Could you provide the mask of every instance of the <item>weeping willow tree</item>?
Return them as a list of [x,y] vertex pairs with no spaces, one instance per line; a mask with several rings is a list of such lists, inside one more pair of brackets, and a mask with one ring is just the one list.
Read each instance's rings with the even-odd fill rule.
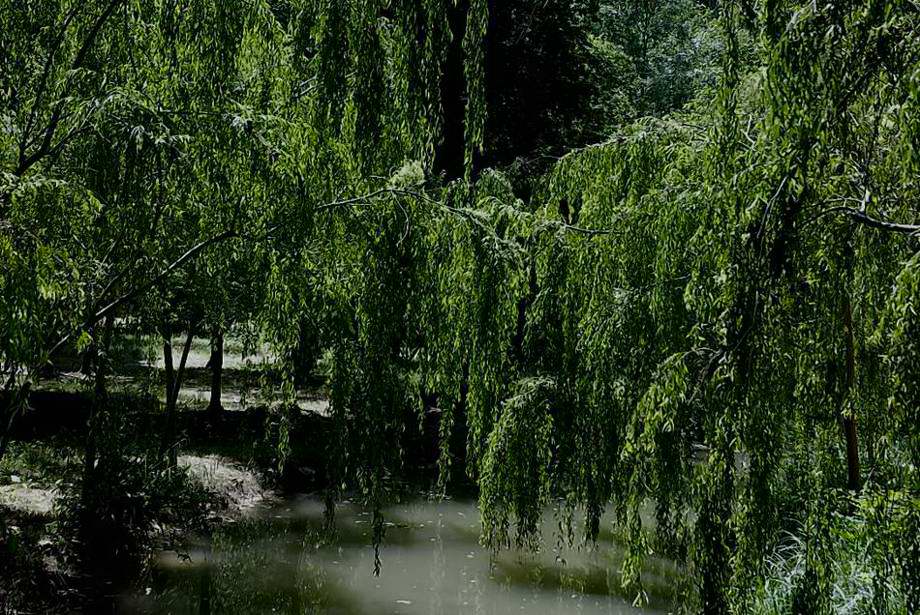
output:
[[[276,201],[299,208],[300,223],[272,253],[273,323],[282,325],[300,310],[310,313],[332,353],[330,387],[338,437],[331,447],[334,486],[357,489],[379,508],[403,466],[400,435],[418,419],[420,393],[435,393],[440,416],[442,478],[452,462],[449,437],[461,420],[467,428],[465,470],[479,485],[485,542],[496,549],[518,544],[537,546],[542,510],[554,502],[567,516],[582,507],[587,538],[594,539],[611,503],[614,523],[629,536],[623,584],[641,594],[642,558],[657,550],[683,563],[693,584],[685,596],[687,606],[709,612],[745,612],[766,606],[803,612],[829,611],[850,598],[866,609],[909,613],[916,603],[917,494],[911,333],[916,265],[916,5],[869,2],[825,7],[777,2],[755,7],[754,19],[731,3],[722,7],[724,61],[714,109],[701,102],[667,118],[640,122],[603,144],[572,153],[559,161],[530,205],[517,201],[500,174],[486,173],[474,184],[437,185],[428,162],[438,130],[432,90],[404,96],[404,49],[388,14],[334,48],[355,71],[317,85],[316,95],[303,109],[311,129],[286,141],[291,160],[278,169],[301,194]],[[320,11],[315,63],[327,62],[324,33],[361,20]],[[413,140],[397,132],[414,108],[414,126],[432,126],[428,139]],[[470,103],[468,149],[479,141],[476,104]],[[373,118],[364,114],[369,86],[394,95],[375,98]],[[333,178],[326,191],[303,188],[311,176]],[[870,581],[840,598],[846,576]],[[779,590],[767,581],[782,573],[789,583]],[[653,528],[642,522],[647,505],[655,509]],[[437,74],[437,53],[420,65]],[[480,86],[467,67],[470,92]],[[375,537],[381,537],[382,518],[375,516]]]
[[[912,3],[871,2],[825,7],[778,2],[759,6],[752,22],[732,3],[723,7],[724,64],[714,109],[699,105],[665,119],[640,122],[609,142],[567,155],[544,180],[533,209],[516,200],[499,175],[487,174],[475,185],[431,186],[424,161],[366,186],[366,196],[326,202],[312,219],[328,243],[296,268],[317,273],[305,280],[333,350],[332,401],[340,429],[338,483],[357,486],[377,503],[401,465],[399,439],[420,387],[437,393],[442,435],[442,471],[451,461],[448,437],[458,417],[468,424],[466,471],[479,483],[485,542],[495,548],[536,543],[542,509],[553,501],[564,510],[585,509],[587,537],[595,538],[607,508],[630,539],[622,582],[641,593],[641,559],[654,550],[683,561],[694,584],[686,596],[688,608],[712,612],[746,612],[766,605],[803,612],[831,611],[850,599],[866,610],[910,612],[916,605],[917,493],[912,307],[916,287],[917,9]],[[869,581],[840,598],[847,575]],[[766,581],[782,569],[789,584],[779,591]],[[655,527],[644,527],[642,512],[651,504]]]
[[[916,473],[916,401],[905,395],[908,341],[917,249],[916,166],[917,8],[913,3],[868,2],[831,5],[766,3],[749,29],[743,29],[736,5],[723,6],[724,62],[716,110],[691,109],[662,121],[641,122],[610,142],[570,154],[545,179],[531,256],[537,291],[527,318],[528,369],[493,410],[499,415],[484,426],[480,482],[485,538],[493,547],[509,544],[509,525],[516,522],[518,543],[533,537],[542,507],[555,498],[565,507],[584,506],[590,539],[609,501],[630,541],[623,582],[641,589],[641,559],[653,550],[671,553],[686,563],[697,584],[693,595],[704,612],[751,612],[769,598],[780,611],[821,612],[842,608],[840,600],[855,600],[860,609],[908,613],[916,608],[918,483]],[[791,549],[802,562],[789,575],[785,594],[765,585],[773,556]],[[832,591],[846,574],[865,574],[867,586],[842,599]],[[857,551],[848,555],[863,568],[842,573],[841,544]],[[645,531],[640,513],[649,502],[655,510],[654,534]]]
[[[822,5],[794,2],[726,3],[721,7],[723,60],[719,85],[677,114],[637,122],[603,143],[570,153],[555,163],[528,204],[518,200],[502,173],[474,168],[486,126],[484,58],[489,2],[318,0],[219,3],[140,0],[69,4],[50,1],[1,10],[3,30],[19,34],[3,42],[3,184],[0,188],[0,276],[5,421],[23,404],[30,380],[52,350],[72,341],[91,348],[106,316],[171,321],[170,311],[200,312],[187,292],[214,279],[223,264],[248,257],[258,275],[258,321],[284,361],[286,402],[292,401],[302,327],[311,327],[330,358],[328,381],[335,431],[328,445],[330,496],[354,490],[374,506],[374,542],[384,538],[381,510],[406,468],[402,440],[436,404],[441,442],[441,490],[457,462],[478,486],[485,544],[539,546],[542,511],[554,504],[568,521],[584,511],[586,539],[595,540],[607,518],[628,537],[622,583],[642,598],[642,560],[654,551],[673,557],[687,572],[685,608],[716,613],[764,610],[831,611],[848,599],[867,612],[912,612],[918,608],[918,384],[920,108],[920,19],[915,1],[870,0]],[[436,165],[447,124],[442,88],[451,48],[461,58],[465,177],[445,184]],[[458,431],[466,440],[461,457],[450,446]]]

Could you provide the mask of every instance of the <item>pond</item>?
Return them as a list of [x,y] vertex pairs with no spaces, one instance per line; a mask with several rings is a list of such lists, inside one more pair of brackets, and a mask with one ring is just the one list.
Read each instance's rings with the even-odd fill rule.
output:
[[[323,506],[316,498],[301,497],[274,504],[246,519],[221,528],[211,539],[194,541],[188,553],[163,552],[158,555],[147,587],[119,599],[118,612],[127,614],[290,613],[383,614],[492,614],[515,613],[542,614],[597,614],[666,613],[676,568],[668,561],[651,558],[643,575],[652,606],[637,609],[619,587],[620,551],[611,533],[602,534],[597,546],[556,551],[551,544],[539,553],[507,552],[493,559],[479,544],[479,515],[475,503],[451,501],[431,502],[422,500],[385,509],[386,537],[380,550],[381,574],[374,577],[374,550],[370,543],[372,513],[348,502],[336,508],[336,535],[334,540],[322,540]],[[544,521],[549,531],[555,522],[550,512]]]

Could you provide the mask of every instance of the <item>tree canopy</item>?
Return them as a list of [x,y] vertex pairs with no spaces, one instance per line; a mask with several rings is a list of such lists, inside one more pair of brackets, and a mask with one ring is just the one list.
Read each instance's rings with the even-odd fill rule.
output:
[[[328,445],[331,493],[356,491],[379,509],[399,482],[407,461],[397,442],[435,407],[439,417],[441,491],[460,464],[478,490],[485,545],[538,545],[542,511],[554,505],[569,536],[579,510],[587,541],[609,520],[628,537],[622,582],[642,600],[642,558],[664,552],[687,569],[684,609],[709,613],[832,612],[854,603],[860,612],[913,612],[920,607],[920,315],[920,8],[914,0],[864,0],[823,4],[786,0],[724,2],[396,0],[91,0],[2,1],[0,9],[0,350],[4,429],[21,413],[38,372],[64,347],[82,351],[101,339],[104,319],[125,319],[165,332],[252,322],[285,360],[285,397],[291,400],[304,326],[329,358],[327,384],[336,434]],[[778,575],[792,580],[781,592],[767,582]],[[543,157],[536,168],[511,164],[526,157]],[[851,576],[865,581],[860,589],[842,585]]]

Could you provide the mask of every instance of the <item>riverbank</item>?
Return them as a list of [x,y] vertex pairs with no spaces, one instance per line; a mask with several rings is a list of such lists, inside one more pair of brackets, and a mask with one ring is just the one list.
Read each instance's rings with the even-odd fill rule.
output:
[[[198,455],[188,454],[178,456],[179,469],[187,472],[192,479],[213,498],[214,514],[236,519],[264,501],[272,498],[275,494],[274,490],[264,485],[257,472],[231,459],[215,455]],[[0,482],[9,481],[7,485],[0,485],[0,511],[8,513],[45,518],[51,518],[61,495],[57,487],[25,482],[16,474],[0,476]]]
[[[176,418],[176,436],[180,446],[177,469],[169,470],[158,448],[165,425],[160,402],[141,391],[134,380],[112,389],[104,419],[106,437],[99,441],[93,489],[84,489],[84,458],[93,399],[85,390],[63,387],[32,391],[29,411],[15,424],[10,449],[0,462],[0,566],[5,571],[0,580],[0,612],[87,612],[87,605],[106,611],[123,587],[146,574],[152,554],[166,550],[183,553],[191,537],[207,537],[217,530],[236,523],[284,494],[318,492],[326,486],[329,471],[325,446],[334,431],[329,414],[302,408],[258,405],[213,414],[202,409],[201,404],[181,403]],[[405,445],[416,465],[409,469],[419,485],[432,481],[437,453],[433,416],[417,434],[407,433]],[[283,429],[289,442],[283,451],[278,448]]]
[[[267,505],[277,496],[270,479],[253,466],[220,454],[190,452],[178,456],[178,467],[171,470],[150,470],[147,457],[129,458],[130,469],[115,478],[106,473],[104,483],[94,487],[107,501],[106,507],[92,506],[104,522],[87,524],[81,516],[81,498],[86,496],[77,475],[79,468],[77,450],[62,437],[44,441],[14,442],[0,466],[0,569],[0,613],[105,612],[115,596],[147,571],[152,555],[162,549],[184,550],[191,535],[206,536],[224,525],[245,519],[258,506]],[[94,545],[91,550],[82,548],[81,541]]]

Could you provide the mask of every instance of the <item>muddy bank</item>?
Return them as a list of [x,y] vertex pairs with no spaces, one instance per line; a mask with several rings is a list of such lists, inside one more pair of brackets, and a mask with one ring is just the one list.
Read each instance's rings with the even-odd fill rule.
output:
[[0,487],[0,515],[5,509],[35,516],[50,516],[58,494],[57,490],[32,486],[24,484],[11,484]]
[[219,511],[221,515],[235,517],[246,514],[258,505],[274,498],[275,491],[264,486],[255,472],[232,460],[216,455],[179,455],[178,460],[179,466],[185,468],[198,484],[224,504],[223,508]]

